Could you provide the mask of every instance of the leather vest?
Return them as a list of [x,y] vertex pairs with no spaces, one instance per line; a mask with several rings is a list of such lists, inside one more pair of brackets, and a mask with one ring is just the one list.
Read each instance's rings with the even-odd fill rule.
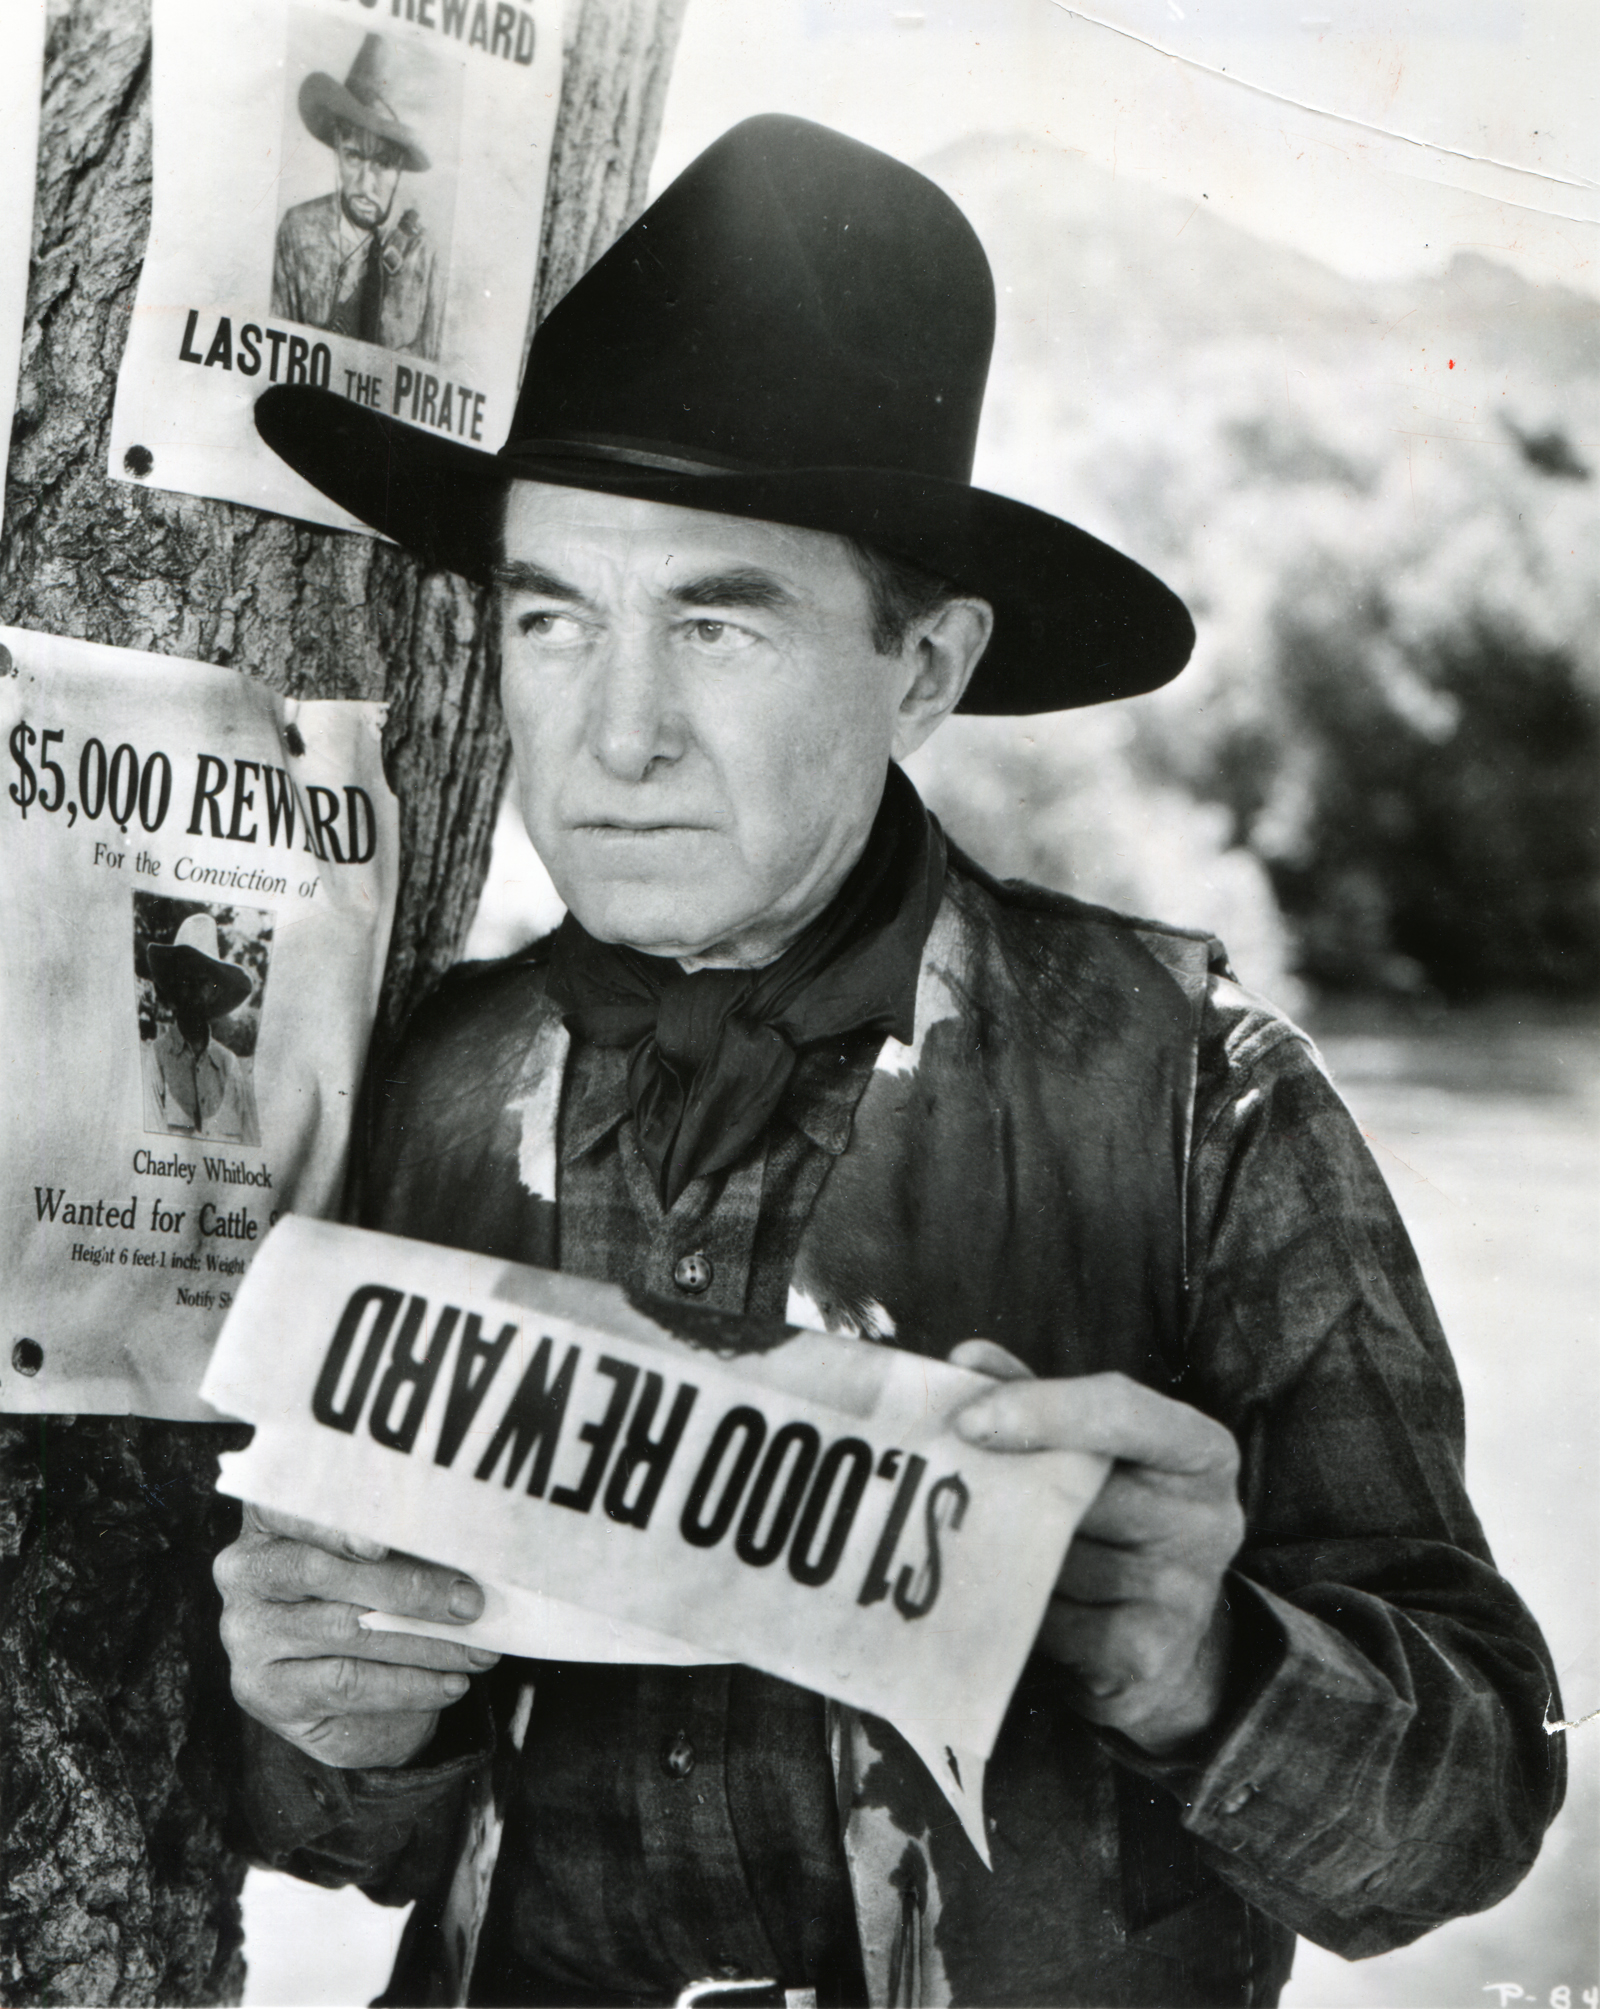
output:
[[[1115,1369],[1177,1396],[1185,1386],[1185,1196],[1200,1014],[1210,976],[1226,970],[1219,945],[1206,937],[1139,922],[1028,886],[1001,886],[954,854],[943,903],[924,952],[911,1045],[887,1041],[801,1240],[789,1297],[792,1322],[847,1330],[940,1357],[967,1337],[993,1338],[1047,1377]],[[1108,1745],[1069,1708],[1052,1664],[1037,1658],[1027,1669],[988,1769],[984,1804],[994,1871],[986,1871],[923,1768],[889,1728],[834,1708],[833,1756],[869,1992],[875,2002],[1201,2003],[1272,2001],[1288,1970],[1291,1939],[1208,1872],[1171,1796],[1113,1760]],[[384,1090],[382,1119],[366,1159],[361,1217],[376,1227],[557,1268],[555,1136],[567,1035],[543,989],[539,946],[504,964],[455,973],[417,1022]],[[430,1982],[432,2000],[464,1986],[461,1974]],[[480,1873],[457,1872],[458,1889],[486,1889]]]

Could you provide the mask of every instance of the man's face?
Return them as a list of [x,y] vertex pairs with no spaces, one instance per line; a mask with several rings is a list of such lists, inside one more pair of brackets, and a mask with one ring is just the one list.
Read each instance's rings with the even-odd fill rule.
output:
[[232,1008],[227,1004],[228,989],[221,975],[193,965],[169,968],[158,994],[167,1005],[179,1027],[193,1045],[204,1044],[209,1035],[211,1021],[226,1014]]
[[392,148],[375,135],[345,126],[339,130],[335,142],[341,204],[348,219],[362,229],[376,229],[386,220],[392,206],[401,168]]
[[833,891],[870,831],[890,756],[903,756],[930,728],[909,725],[901,704],[917,672],[914,650],[877,654],[869,632],[867,588],[843,541],[829,535],[637,500],[517,481],[506,505],[502,687],[525,825],[563,900],[594,936],[663,955],[754,963],[774,954]]

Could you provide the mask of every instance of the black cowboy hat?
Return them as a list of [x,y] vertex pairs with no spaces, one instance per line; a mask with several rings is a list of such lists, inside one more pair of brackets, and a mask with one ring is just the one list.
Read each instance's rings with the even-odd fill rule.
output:
[[396,101],[403,84],[399,59],[391,44],[375,32],[367,34],[343,83],[324,72],[315,72],[305,77],[297,97],[302,121],[317,140],[334,147],[340,124],[364,130],[394,147],[404,168],[412,172],[427,171],[431,162],[415,128],[401,117]]
[[1129,696],[1167,683],[1187,662],[1195,631],[1183,603],[1139,564],[1073,525],[969,483],[994,324],[993,286],[983,249],[961,212],[930,180],[884,154],[813,123],[769,114],[735,126],[689,166],[550,313],[534,339],[508,442],[493,456],[310,387],[273,387],[256,403],[256,425],[267,443],[320,491],[431,563],[485,581],[497,563],[503,498],[510,478],[598,490],[847,535],[917,565],[994,604],[995,633],[961,707],[979,713],[1033,713]]

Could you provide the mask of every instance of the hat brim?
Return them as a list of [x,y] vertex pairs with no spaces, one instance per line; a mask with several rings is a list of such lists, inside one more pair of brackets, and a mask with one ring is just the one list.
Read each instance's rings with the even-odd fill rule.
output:
[[238,965],[212,957],[189,943],[151,944],[146,952],[151,977],[159,993],[170,1001],[172,990],[204,978],[216,987],[217,1002],[208,1009],[208,1016],[214,1018],[224,1016],[238,1008],[249,996],[254,986],[253,977]]
[[498,561],[502,502],[509,481],[521,478],[848,535],[913,563],[992,603],[995,633],[959,709],[976,714],[1031,714],[1081,707],[1149,692],[1176,677],[1191,655],[1195,628],[1181,600],[1137,562],[1088,533],[1031,506],[961,483],[892,470],[818,467],[765,472],[684,473],[617,460],[536,454],[491,454],[356,405],[327,389],[275,386],[257,400],[255,422],[263,440],[317,490],[430,564],[487,584]]
[[402,153],[404,169],[415,173],[428,170],[432,163],[413,128],[381,117],[327,73],[315,72],[304,78],[297,100],[302,121],[317,140],[333,147],[335,121],[353,125],[391,143]]

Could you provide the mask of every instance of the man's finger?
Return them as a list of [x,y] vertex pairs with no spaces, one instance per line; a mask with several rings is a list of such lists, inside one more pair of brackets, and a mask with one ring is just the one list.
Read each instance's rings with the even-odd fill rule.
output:
[[482,1615],[483,1593],[475,1582],[458,1572],[411,1557],[389,1555],[377,1562],[353,1561],[312,1545],[285,1539],[238,1552],[228,1573],[228,1585],[275,1604],[312,1598],[388,1612],[396,1616],[455,1623],[469,1622]]
[[1156,1546],[1209,1552],[1221,1544],[1230,1559],[1243,1541],[1245,1529],[1231,1460],[1198,1474],[1177,1474],[1146,1466],[1124,1464],[1113,1467],[1107,1481],[1078,1524],[1077,1535],[1118,1547]]
[[956,1431],[973,1444],[1006,1451],[1068,1449],[1092,1452],[1183,1476],[1237,1469],[1237,1448],[1228,1430],[1188,1405],[1166,1397],[1116,1372],[1066,1379],[1016,1381],[980,1396],[953,1419]]
[[244,1507],[243,1524],[245,1532],[256,1531],[279,1538],[300,1542],[357,1560],[380,1561],[390,1553],[385,1546],[313,1521],[247,1503]]
[[984,1374],[1003,1382],[1033,1378],[1032,1370],[1014,1354],[996,1342],[986,1339],[973,1339],[957,1343],[948,1356],[949,1363],[973,1371]]
[[1174,1614],[1140,1601],[1102,1605],[1053,1598],[1040,1629],[1039,1644],[1078,1678],[1087,1695],[1102,1701],[1133,1687],[1162,1680],[1172,1673],[1175,1658],[1192,1649],[1191,1633]]
[[1082,1537],[1081,1533],[1074,1539],[1057,1580],[1054,1596],[1079,1604],[1099,1606],[1133,1603],[1155,1604],[1174,1611],[1201,1611],[1209,1609],[1212,1594],[1211,1579],[1159,1549],[1115,1546]]
[[285,1659],[259,1669],[250,1685],[250,1694],[240,1698],[251,1711],[270,1723],[306,1723],[322,1717],[437,1713],[465,1696],[471,1681],[466,1674],[395,1665],[346,1655],[311,1659]]
[[312,1599],[294,1603],[248,1604],[223,1614],[223,1638],[229,1649],[263,1662],[281,1659],[310,1659],[344,1655],[445,1672],[480,1672],[497,1663],[499,1654],[488,1649],[428,1635],[372,1630],[361,1624],[361,1611],[352,1604]]

